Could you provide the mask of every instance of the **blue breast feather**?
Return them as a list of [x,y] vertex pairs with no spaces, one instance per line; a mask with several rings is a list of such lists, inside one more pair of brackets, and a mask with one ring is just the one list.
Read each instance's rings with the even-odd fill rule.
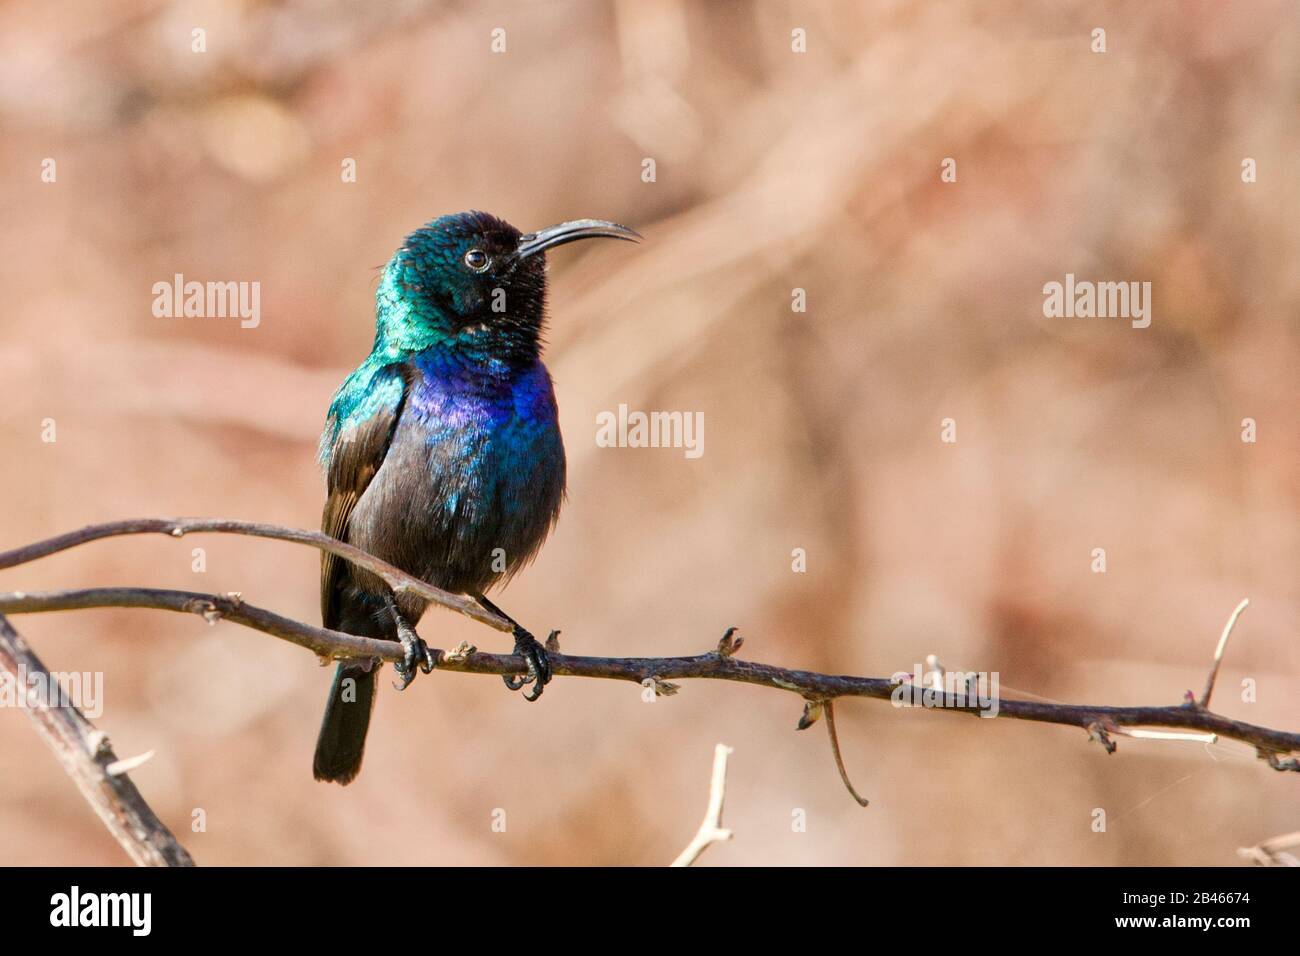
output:
[[412,363],[416,372],[408,389],[397,366],[367,362],[352,373],[336,394],[321,441],[320,458],[327,470],[335,442],[350,429],[383,412],[393,413],[404,403],[401,428],[415,427],[421,434],[428,449],[430,468],[436,470],[442,499],[434,504],[449,517],[472,521],[499,506],[507,517],[555,496],[556,471],[563,482],[563,453],[552,383],[541,361],[522,372],[489,377],[449,365],[436,354],[417,356]]
[[420,373],[410,390],[402,416],[422,430],[432,468],[441,471],[443,500],[437,504],[447,513],[472,522],[496,513],[505,519],[536,507],[553,496],[556,468],[562,468],[563,455],[553,391],[548,373],[539,361],[525,372],[486,382],[482,376],[450,373],[432,360],[415,362]]

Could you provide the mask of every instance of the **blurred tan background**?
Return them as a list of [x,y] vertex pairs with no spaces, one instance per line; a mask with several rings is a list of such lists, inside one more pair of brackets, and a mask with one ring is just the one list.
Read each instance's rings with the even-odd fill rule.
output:
[[[1289,0],[1251,2],[615,3],[16,3],[0,5],[0,451],[0,549],[120,516],[214,515],[316,527],[324,494],[314,450],[331,392],[371,345],[375,272],[410,230],[440,213],[486,208],[525,229],[585,215],[624,221],[646,234],[642,247],[587,243],[553,253],[550,349],[570,463],[569,503],[547,548],[498,600],[536,632],[562,627],[565,651],[601,655],[700,653],[738,624],[750,659],[830,672],[887,675],[936,653],[950,667],[1000,671],[1004,691],[1085,703],[1173,703],[1202,684],[1222,624],[1240,597],[1251,597],[1221,674],[1215,709],[1265,726],[1300,728],[1300,428],[1296,427],[1300,237],[1300,17]],[[104,671],[107,730],[120,756],[157,751],[132,777],[201,864],[665,864],[689,841],[704,810],[713,743],[734,746],[725,819],[737,839],[704,855],[704,864],[1239,864],[1235,850],[1300,826],[1300,779],[1268,770],[1246,746],[1121,741],[1109,758],[1079,730],[842,702],[837,713],[848,766],[873,805],[862,811],[841,788],[821,726],[796,734],[797,698],[744,685],[687,681],[678,696],[645,705],[636,686],[561,678],[532,706],[491,678],[433,674],[399,696],[384,681],[362,776],[348,789],[313,783],[309,762],[330,675],[302,651],[251,631],[161,612],[108,610],[14,618],[52,669]],[[317,553],[291,545],[209,536],[105,541],[0,575],[0,590],[127,584],[242,592],[248,601],[317,623]],[[121,864],[126,861],[20,713],[0,710],[0,863]],[[618,406],[705,412],[705,454],[595,447],[595,415]],[[1154,322],[1044,319],[1042,285],[1065,277],[1153,283]],[[188,279],[260,281],[262,321],[154,318],[151,286],[180,272]],[[507,650],[506,638],[434,610],[420,628],[432,645]],[[1108,53],[1090,52],[1092,28],[1106,28]],[[207,573],[191,572],[191,548],[206,548]],[[957,159],[957,183],[939,181],[944,157]],[[791,572],[791,549],[807,549],[807,573]],[[1244,417],[1258,421],[1258,443],[1240,441]],[[956,419],[958,442],[940,442],[942,419]],[[1095,547],[1107,549],[1108,573],[1090,571]],[[807,53],[791,51],[791,29],[807,30]],[[1243,158],[1257,161],[1258,183],[1241,182]],[[793,288],[807,290],[808,312],[791,312]],[[206,29],[206,53],[190,52],[194,27]],[[42,159],[56,159],[57,182],[41,182]],[[1096,807],[1108,811],[1107,833],[1090,831]],[[194,808],[206,811],[207,832],[189,832]]]

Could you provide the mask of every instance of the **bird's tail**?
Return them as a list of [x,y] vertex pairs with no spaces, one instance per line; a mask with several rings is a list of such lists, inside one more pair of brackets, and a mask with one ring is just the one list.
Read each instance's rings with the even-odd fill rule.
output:
[[316,779],[346,785],[355,778],[361,767],[366,737],[374,704],[378,662],[342,663],[337,667],[319,734],[314,757],[313,770]]

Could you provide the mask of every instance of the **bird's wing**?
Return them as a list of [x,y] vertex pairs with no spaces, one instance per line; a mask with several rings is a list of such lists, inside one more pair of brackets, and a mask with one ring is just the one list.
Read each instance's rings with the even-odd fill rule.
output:
[[[343,415],[338,398],[332,407],[323,442],[326,452],[328,493],[322,516],[322,531],[329,536],[346,541],[350,516],[355,506],[384,461],[406,398],[407,382],[401,368],[390,366],[372,373],[367,382],[357,382],[358,391],[366,395],[366,416],[354,421]],[[340,588],[345,576],[347,562],[327,552],[322,552],[321,579],[321,612],[323,627],[334,628],[338,625]],[[344,394],[351,383],[345,383],[339,394]]]

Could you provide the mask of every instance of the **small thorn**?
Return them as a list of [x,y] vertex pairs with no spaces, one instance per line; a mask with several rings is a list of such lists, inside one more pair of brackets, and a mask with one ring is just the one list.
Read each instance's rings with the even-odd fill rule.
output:
[[110,776],[115,777],[123,775],[137,768],[145,763],[155,755],[155,751],[151,750],[137,756],[117,760],[105,767],[105,772]]
[[1100,742],[1103,746],[1108,754],[1114,753],[1117,749],[1117,745],[1110,737],[1106,728],[1102,726],[1099,722],[1094,722],[1088,726],[1089,740]]
[[104,731],[96,729],[91,731],[87,736],[86,741],[88,747],[91,753],[97,758],[103,756],[110,748],[108,735]]
[[731,625],[717,644],[716,653],[725,658],[735,655],[743,645],[745,639],[737,634],[739,628]]
[[556,628],[550,632],[544,644],[545,648],[548,652],[560,653],[559,636],[562,632]]
[[836,731],[833,704],[833,700],[827,700],[824,705],[828,734],[835,762],[843,784],[850,795],[863,809],[869,805],[868,799],[859,794],[851,781],[844,763]]
[[1238,619],[1242,613],[1249,605],[1249,599],[1243,599],[1231,613],[1222,631],[1220,639],[1216,647],[1213,661],[1202,697],[1199,701],[1192,700],[1193,705],[1202,710],[1208,710],[1220,666],[1230,637]]
[[942,692],[944,688],[944,678],[947,671],[935,653],[931,653],[926,656],[925,663],[927,670],[924,676],[929,678],[928,685],[934,690]]
[[200,601],[197,600],[188,602],[185,606],[186,611],[202,616],[209,625],[215,625],[222,617],[221,611],[211,601]]
[[796,729],[801,731],[806,729],[811,726],[822,717],[824,710],[824,702],[817,700],[806,700],[803,713],[798,722]]
[[654,676],[649,678],[653,683],[656,696],[663,697],[675,695],[680,689],[680,685],[671,683]]
[[1275,752],[1264,752],[1260,751],[1258,755],[1264,758],[1270,767],[1275,770],[1280,771],[1300,772],[1300,757],[1290,756],[1284,757]]
[[452,649],[444,652],[443,656],[446,661],[459,663],[465,661],[469,656],[478,650],[475,646],[466,641],[462,640]]

